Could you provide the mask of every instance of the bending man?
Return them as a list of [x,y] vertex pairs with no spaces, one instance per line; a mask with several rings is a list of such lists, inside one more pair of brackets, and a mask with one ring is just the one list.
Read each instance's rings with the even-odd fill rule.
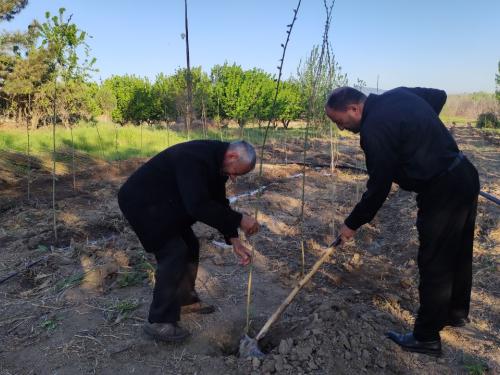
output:
[[325,110],[330,119],[340,128],[360,134],[360,143],[365,155],[369,178],[366,191],[341,228],[340,233],[344,241],[351,239],[359,227],[371,221],[388,196],[393,181],[403,189],[417,193],[417,226],[419,237],[418,263],[420,278],[419,290],[420,304],[413,331],[406,334],[389,332],[388,337],[406,350],[435,355],[441,355],[440,331],[445,325],[462,326],[468,322],[472,277],[472,253],[479,181],[476,169],[459,150],[453,138],[439,118],[439,114],[446,100],[446,93],[442,90],[419,88],[397,88],[378,95],[366,95],[350,87],[342,87],[333,91],[328,99]]
[[255,167],[256,155],[253,146],[244,141],[230,143],[206,140],[181,143],[166,149],[148,161],[132,174],[119,191],[118,198],[120,208],[147,252],[153,252],[157,261],[153,298],[149,312],[148,321],[144,327],[145,332],[154,338],[164,341],[179,341],[188,337],[190,333],[178,324],[182,312],[210,313],[214,311],[214,307],[201,302],[195,290],[195,283],[199,259],[199,243],[191,228],[196,221],[200,221],[218,230],[224,235],[226,242],[232,244],[234,252],[240,257],[243,265],[250,264],[250,252],[238,239],[238,228],[242,229],[248,236],[258,232],[258,222],[251,217],[232,210],[226,197],[225,184],[228,178],[234,179],[238,176],[249,172]]

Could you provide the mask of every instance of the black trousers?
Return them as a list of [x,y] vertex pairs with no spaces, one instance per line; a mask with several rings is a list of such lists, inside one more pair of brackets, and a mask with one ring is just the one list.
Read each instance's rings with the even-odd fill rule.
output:
[[424,341],[439,339],[439,332],[445,325],[448,319],[467,318],[469,311],[472,281],[472,258],[474,231],[479,189],[479,180],[477,170],[465,157],[456,167],[436,179],[425,191],[418,194],[417,199],[418,210],[417,223],[420,245],[418,255],[418,264],[420,277],[419,290],[420,304],[413,332],[416,339]]
[[157,266],[155,274],[155,284],[153,292],[153,299],[150,307],[148,319],[150,323],[174,323],[180,321],[180,306],[191,304],[199,301],[195,288],[195,284],[199,261],[199,243],[191,228],[189,227],[176,236],[170,238],[159,251],[154,253],[157,262]]

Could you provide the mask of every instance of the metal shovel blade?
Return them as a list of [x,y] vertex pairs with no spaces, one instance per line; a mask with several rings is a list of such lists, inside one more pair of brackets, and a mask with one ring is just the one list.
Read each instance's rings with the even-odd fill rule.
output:
[[240,341],[239,352],[239,356],[242,358],[261,358],[265,356],[263,352],[259,349],[257,340],[254,339],[245,334],[241,340]]

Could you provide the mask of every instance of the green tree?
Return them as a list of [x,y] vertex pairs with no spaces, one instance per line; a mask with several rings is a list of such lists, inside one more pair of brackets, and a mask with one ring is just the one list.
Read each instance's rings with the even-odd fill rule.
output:
[[5,20],[9,21],[24,8],[28,4],[28,0],[2,0],[0,3],[0,20]]
[[478,116],[477,123],[477,127],[480,128],[500,128],[500,121],[497,116],[494,112],[484,112],[486,113],[482,113]]
[[[249,72],[252,76],[252,81],[254,93],[254,99],[251,108],[250,114],[258,123],[260,128],[263,121],[268,121],[271,116],[272,104],[275,92],[275,83],[270,75],[258,69],[254,69]],[[273,120],[278,117],[276,112]]]
[[111,121],[111,114],[115,109],[117,105],[117,101],[116,97],[113,92],[109,87],[103,85],[103,86],[99,87],[96,93],[96,98],[95,96],[96,101],[101,113],[105,116],[106,121]]
[[301,94],[299,85],[297,81],[292,79],[283,82],[277,98],[276,108],[276,116],[282,123],[285,129],[288,128],[290,121],[299,119],[304,112],[303,101]]
[[301,89],[301,95],[303,103],[303,107],[307,109],[307,115],[312,124],[318,125],[327,123],[324,111],[324,107],[325,101],[328,95],[334,88],[348,84],[347,76],[343,74],[340,67],[336,61],[334,55],[325,54],[321,57],[321,49],[315,45],[303,64],[300,64],[297,73],[299,85]]
[[134,123],[138,124],[142,124],[144,122],[149,122],[153,113],[152,107],[153,105],[151,84],[147,78],[143,78],[135,81],[134,93],[131,101],[129,105],[128,112],[129,120]]
[[150,83],[146,79],[138,77],[134,75],[126,75],[122,76],[113,76],[104,81],[103,86],[108,88],[114,95],[116,99],[116,108],[111,112],[113,121],[122,124],[129,122],[138,123],[149,119],[150,108],[146,105],[145,100],[149,100]]
[[[69,84],[75,82],[83,82],[87,77],[96,59],[89,59],[89,50],[86,40],[87,35],[85,31],[80,30],[74,23],[71,23],[71,16],[66,19],[64,15],[65,9],[60,7],[58,16],[51,16],[50,12],[46,12],[45,16],[47,20],[38,27],[41,40],[41,47],[48,51],[51,62],[49,65],[53,74],[54,91],[51,100],[54,109],[53,118],[53,142],[52,195],[53,225],[55,241],[57,238],[56,211],[55,204],[55,195],[56,141],[56,121],[58,100],[57,89],[59,80],[64,88],[69,88]],[[73,160],[73,186],[75,189],[75,171],[73,134],[71,129],[72,140]],[[84,54],[84,59],[82,62],[77,51],[83,46]],[[68,102],[69,98],[63,98],[64,101]]]
[[156,76],[155,81],[152,86],[152,97],[154,102],[153,105],[152,119],[165,121],[166,122],[175,120],[177,115],[175,98],[176,94],[173,79],[161,73]]
[[[10,110],[15,112],[15,116],[18,121],[24,120],[31,125],[37,125],[39,116],[33,116],[34,104],[33,98],[43,84],[49,80],[51,74],[49,57],[45,50],[32,49],[26,58],[17,57],[13,65],[4,82],[3,91],[10,105]],[[32,118],[36,120],[31,123]]]
[[[256,68],[246,71],[236,64],[230,65],[226,63],[223,66],[217,65],[211,71],[212,82],[214,83],[214,92],[223,117],[229,118],[235,120],[242,129],[248,120],[256,118],[257,114],[255,110],[259,101],[260,96],[265,96],[271,94],[268,83],[271,79],[269,75],[261,70]],[[265,99],[262,99],[261,107],[263,107]]]
[[[10,95],[2,90],[9,74],[13,72],[17,63],[23,60],[34,47],[37,34],[36,27],[36,22],[33,22],[28,28],[27,32],[2,32],[0,35],[0,109],[4,111],[9,109],[9,106],[13,104],[13,103],[8,96]],[[26,70],[26,66],[24,66],[22,70]]]

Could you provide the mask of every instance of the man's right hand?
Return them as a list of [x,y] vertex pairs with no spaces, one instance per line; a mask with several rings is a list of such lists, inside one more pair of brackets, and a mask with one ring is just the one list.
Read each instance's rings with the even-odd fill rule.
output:
[[251,261],[251,255],[250,250],[245,247],[238,238],[231,238],[230,241],[233,246],[233,249],[234,253],[240,257],[240,264],[244,266],[248,265]]
[[356,231],[350,228],[345,224],[343,224],[340,229],[340,233],[341,239],[343,243],[348,243],[352,241],[356,233]]
[[243,215],[240,224],[240,228],[244,231],[245,235],[250,236],[258,232],[259,228],[259,225],[257,221],[252,217],[247,215]]

